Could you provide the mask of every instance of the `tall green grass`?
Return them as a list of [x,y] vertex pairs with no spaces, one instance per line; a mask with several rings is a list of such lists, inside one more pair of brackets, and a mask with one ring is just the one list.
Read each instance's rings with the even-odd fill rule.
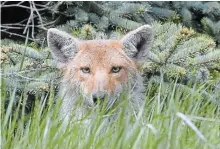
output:
[[[175,83],[167,85],[161,81],[159,84],[149,82],[146,94],[145,104],[140,110],[139,114],[135,115],[132,110],[126,113],[127,104],[119,104],[121,109],[116,120],[109,121],[108,116],[97,110],[92,110],[90,114],[85,118],[79,121],[74,121],[68,122],[67,119],[59,121],[59,111],[60,103],[53,105],[53,96],[50,97],[48,106],[46,107],[37,99],[32,114],[26,115],[24,111],[24,103],[20,104],[18,108],[12,109],[15,93],[15,89],[11,94],[10,102],[5,110],[4,105],[4,98],[2,95],[1,116],[1,133],[2,149],[87,149],[91,148],[98,149],[130,149],[128,148],[137,149],[203,149],[220,148],[220,110],[219,106],[212,102],[206,97],[204,97],[201,91],[203,87],[198,88],[194,87],[190,92],[187,89],[181,88]],[[18,109],[22,109],[20,113]],[[20,101],[25,100],[25,97]]]

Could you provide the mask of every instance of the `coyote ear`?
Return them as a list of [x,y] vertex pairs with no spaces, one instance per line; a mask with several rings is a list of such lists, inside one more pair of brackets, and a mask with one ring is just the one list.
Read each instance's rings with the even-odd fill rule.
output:
[[77,39],[74,38],[70,35],[62,31],[60,31],[54,28],[52,28],[48,30],[47,37],[48,45],[51,51],[52,55],[52,57],[60,63],[63,64],[65,64],[69,59],[70,58],[74,57],[77,52],[79,48],[78,47]]
[[148,53],[148,52],[151,48],[153,39],[153,32],[151,26],[147,25],[144,25],[130,32],[121,39],[122,44],[125,52],[129,57],[142,61],[142,60],[146,60]]

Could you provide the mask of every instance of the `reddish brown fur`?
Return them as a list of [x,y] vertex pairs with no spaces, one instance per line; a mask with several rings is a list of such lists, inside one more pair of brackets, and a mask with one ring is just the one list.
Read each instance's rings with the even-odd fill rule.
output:
[[[122,44],[118,41],[109,40],[107,41],[94,41],[80,41],[79,46],[79,50],[75,57],[68,62],[67,68],[64,72],[64,79],[71,80],[71,82],[77,81],[81,82],[82,88],[86,94],[90,94],[94,91],[106,91],[109,93],[113,93],[116,89],[117,85],[128,82],[128,73],[129,69],[136,70],[136,66],[134,62],[126,55],[122,48]],[[123,67],[119,73],[112,73],[111,70],[113,66],[118,66]],[[79,69],[83,67],[89,67],[91,70],[91,74],[86,74]]]

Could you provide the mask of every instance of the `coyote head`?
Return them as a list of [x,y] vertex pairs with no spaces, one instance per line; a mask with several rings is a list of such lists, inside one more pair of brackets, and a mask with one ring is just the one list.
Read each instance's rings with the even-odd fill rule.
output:
[[80,95],[82,95],[87,105],[92,106],[96,104],[98,100],[102,101],[106,100],[109,107],[118,99],[123,91],[128,92],[134,92],[132,98],[139,100],[140,96],[143,95],[143,81],[138,69],[137,64],[144,62],[147,58],[148,52],[151,47],[153,37],[151,27],[148,25],[144,25],[129,33],[119,40],[79,40],[66,33],[53,28],[48,30],[48,44],[54,59],[63,73],[63,78],[61,88],[62,92],[67,92],[62,95],[65,101],[65,97],[69,104]]

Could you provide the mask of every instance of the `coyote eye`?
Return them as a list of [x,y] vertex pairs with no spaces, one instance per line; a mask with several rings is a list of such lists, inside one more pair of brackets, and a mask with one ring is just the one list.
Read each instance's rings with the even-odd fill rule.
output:
[[84,73],[90,73],[90,68],[88,67],[84,67],[79,69]]
[[121,69],[121,67],[119,66],[113,66],[111,70],[112,73],[118,73]]

